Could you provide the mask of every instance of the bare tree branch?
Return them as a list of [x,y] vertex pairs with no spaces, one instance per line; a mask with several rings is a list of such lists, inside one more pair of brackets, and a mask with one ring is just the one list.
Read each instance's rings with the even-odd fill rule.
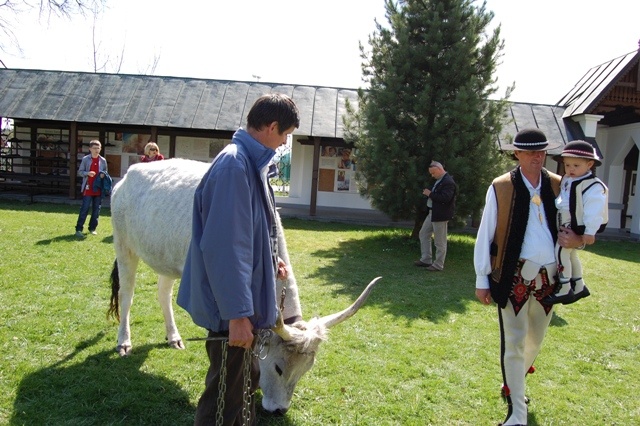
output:
[[[107,0],[40,0],[39,5],[40,15],[47,14],[49,19],[52,14],[60,17],[69,18],[74,14],[78,14],[85,16],[90,12],[103,8]],[[22,0],[27,4],[29,0]]]
[[[21,54],[23,53],[18,39],[13,29],[13,24],[18,21],[18,16],[29,11],[38,11],[38,20],[46,20],[47,24],[51,22],[52,17],[66,19],[70,19],[75,15],[86,17],[91,13],[93,20],[91,39],[92,43],[91,66],[94,72],[109,72],[120,73],[123,68],[126,48],[123,42],[120,54],[113,59],[108,53],[104,53],[104,49],[98,29],[99,19],[109,0],[0,0],[0,52],[7,53],[11,50],[16,50]],[[160,54],[154,54],[151,65],[147,66],[142,74],[154,74],[160,60]],[[0,65],[7,67],[0,58]]]
[[68,19],[77,14],[84,16],[91,11],[103,9],[108,0],[0,0],[0,34],[4,34],[7,37],[0,37],[0,51],[6,52],[11,48],[15,48],[22,54],[22,50],[20,44],[13,29],[13,23],[17,22],[19,15],[37,8],[39,15],[39,19],[45,19],[48,24],[52,16],[62,17]]
[[153,75],[155,72],[158,65],[160,61],[160,54],[158,53],[154,53],[153,59],[151,64],[146,66],[144,69],[140,69],[137,71],[141,74],[146,75]]

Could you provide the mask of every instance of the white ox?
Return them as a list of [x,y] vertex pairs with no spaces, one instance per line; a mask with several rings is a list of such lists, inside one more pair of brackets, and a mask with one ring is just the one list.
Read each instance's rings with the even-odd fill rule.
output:
[[[184,344],[175,323],[172,305],[174,281],[181,276],[191,235],[193,193],[210,164],[185,159],[172,159],[150,163],[137,164],[130,167],[124,178],[115,185],[111,198],[111,212],[116,259],[111,276],[112,286],[110,313],[120,320],[117,350],[122,357],[128,355],[132,348],[130,326],[130,311],[133,299],[137,266],[140,258],[158,273],[158,299],[163,312],[169,346],[184,350]],[[373,280],[353,304],[341,312],[303,322],[295,277],[292,270],[282,227],[278,216],[278,243],[280,257],[287,263],[288,279],[277,281],[278,295],[285,289],[282,311],[285,322],[294,322],[290,326],[280,322],[266,343],[266,357],[260,360],[260,387],[263,393],[262,404],[266,411],[282,414],[289,408],[294,389],[301,376],[312,367],[320,343],[326,339],[327,329],[354,315],[366,299],[380,277]]]

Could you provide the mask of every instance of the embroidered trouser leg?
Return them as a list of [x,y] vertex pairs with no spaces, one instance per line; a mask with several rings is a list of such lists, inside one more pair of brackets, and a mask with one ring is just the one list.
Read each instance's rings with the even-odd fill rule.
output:
[[[575,292],[578,293],[582,292],[586,287],[584,283],[583,276],[582,266],[577,254],[575,252],[575,259],[572,259],[572,279],[575,283]],[[573,251],[576,252],[576,250]]]
[[[562,286],[559,290],[558,294],[563,295],[568,293],[570,286],[570,279],[582,277],[582,268],[578,257],[577,250],[570,248],[564,248],[557,244],[555,245],[555,253],[558,266],[558,276]],[[558,213],[558,225],[569,228],[571,227],[571,217],[568,211],[563,210]]]
[[503,425],[527,425],[527,406],[525,400],[525,376],[540,351],[545,334],[552,317],[552,308],[541,304],[538,300],[551,291],[551,285],[543,281],[542,277],[538,275],[522,297],[527,300],[516,308],[510,299],[504,309],[498,307],[501,333],[501,361],[503,377],[503,382],[506,388],[506,396],[509,407],[507,417]]
[[[576,250],[571,248],[564,248],[557,244],[556,245],[555,252],[558,265],[558,278],[561,285],[557,292],[557,294],[565,296],[569,291],[571,287],[570,284],[570,279],[572,278],[573,272],[574,261],[578,260]],[[582,269],[578,264],[578,269]]]

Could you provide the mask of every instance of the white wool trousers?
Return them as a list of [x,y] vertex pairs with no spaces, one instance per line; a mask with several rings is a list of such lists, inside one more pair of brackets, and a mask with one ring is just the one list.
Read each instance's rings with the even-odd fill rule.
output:
[[[561,284],[564,283],[569,282],[570,279],[575,279],[582,278],[582,266],[579,258],[577,249],[561,247],[558,243],[556,243],[555,250],[556,258],[558,262],[558,271]],[[571,217],[569,211],[564,211],[564,210],[558,213],[558,222],[559,226],[570,227],[571,221]]]
[[[552,318],[553,308],[546,313],[544,306],[536,299],[533,290],[517,314],[510,299],[504,309],[498,306],[501,336],[501,364],[507,402],[509,406],[507,416],[504,425],[527,425],[527,405],[525,401],[525,377],[540,351],[547,329]],[[542,285],[541,275],[535,276],[535,291],[540,290]],[[555,274],[555,265],[546,265],[550,280]]]
[[[444,264],[447,251],[447,243],[448,221],[444,221],[432,222],[432,212],[429,212],[419,232],[421,251],[421,256],[420,260],[424,263],[431,264],[436,268],[440,270],[444,269]],[[435,259],[433,259],[432,250],[432,234],[436,253]]]

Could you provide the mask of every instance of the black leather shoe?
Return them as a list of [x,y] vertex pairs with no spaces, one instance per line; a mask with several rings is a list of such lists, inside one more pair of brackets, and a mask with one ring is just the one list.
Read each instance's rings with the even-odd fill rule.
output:
[[583,290],[579,292],[574,294],[574,302],[586,297],[590,296],[590,293],[587,287],[585,285],[583,289]]
[[414,262],[414,265],[420,267],[430,267],[431,265],[432,264],[422,262],[421,260],[418,260]]
[[573,290],[569,290],[567,294],[561,296],[554,294],[549,295],[542,299],[542,303],[549,305],[560,304],[558,303],[566,304],[570,304],[576,301],[575,296]]

